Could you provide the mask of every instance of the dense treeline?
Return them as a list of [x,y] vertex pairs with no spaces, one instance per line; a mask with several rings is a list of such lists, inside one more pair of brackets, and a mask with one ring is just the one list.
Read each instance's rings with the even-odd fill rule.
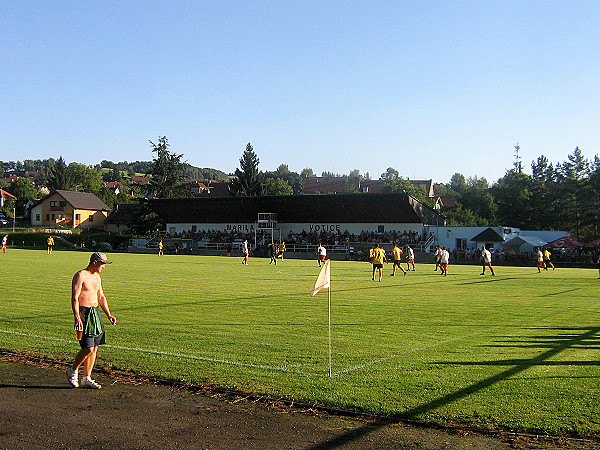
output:
[[[390,167],[380,177],[385,192],[407,192],[436,208],[447,218],[448,225],[461,226],[476,226],[499,225],[529,229],[562,230],[570,232],[576,239],[586,242],[599,237],[600,181],[600,160],[597,155],[590,162],[578,147],[568,156],[566,161],[553,164],[543,155],[531,163],[531,173],[525,173],[518,155],[517,145],[517,156],[514,167],[495,183],[489,183],[485,178],[467,177],[459,173],[454,174],[448,183],[435,184],[435,194],[442,200],[428,198],[423,187],[412,183],[409,179],[401,177],[397,170]],[[166,137],[160,137],[156,143],[150,142],[154,157],[152,161],[114,162],[105,160],[93,167],[73,162],[67,165],[63,159],[32,160],[0,162],[0,177],[9,172],[36,172],[34,185],[23,177],[3,187],[17,197],[16,207],[20,207],[31,198],[38,198],[42,195],[35,186],[53,189],[79,190],[94,193],[112,208],[119,203],[138,202],[149,194],[130,182],[132,175],[147,175],[151,178],[149,190],[159,197],[179,197],[192,195],[183,182],[186,178],[207,181],[230,181],[229,190],[232,195],[289,195],[301,193],[304,178],[316,175],[311,168],[305,168],[299,173],[291,171],[285,163],[273,171],[262,172],[259,168],[259,158],[249,142],[240,159],[240,166],[232,177],[219,170],[193,167],[180,159],[184,156],[171,152]],[[108,181],[119,181],[125,186],[118,194],[104,185]],[[347,175],[348,179],[358,177],[367,180],[372,179],[368,173],[361,175],[357,168]],[[8,201],[3,211],[9,215],[13,205]],[[341,176],[330,172],[322,172],[323,177]],[[349,183],[346,192],[353,192],[357,189]]]

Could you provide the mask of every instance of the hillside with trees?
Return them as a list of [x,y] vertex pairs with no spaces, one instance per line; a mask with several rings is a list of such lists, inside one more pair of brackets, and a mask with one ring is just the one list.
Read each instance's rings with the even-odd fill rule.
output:
[[[492,183],[483,178],[455,173],[447,183],[435,183],[436,199],[432,199],[421,185],[401,176],[398,170],[390,166],[379,178],[383,192],[406,192],[435,207],[447,218],[449,226],[477,226],[500,225],[529,229],[562,230],[569,231],[574,238],[586,242],[600,237],[599,222],[600,198],[600,160],[597,155],[589,161],[578,146],[563,162],[552,163],[543,154],[530,163],[531,173],[526,172],[518,155],[519,149],[517,144],[515,164],[503,177]],[[162,136],[155,143],[150,141],[152,161],[116,162],[104,160],[94,166],[88,166],[75,162],[67,162],[61,157],[54,159],[14,161],[0,161],[0,187],[18,198],[14,201],[8,198],[2,211],[8,217],[12,216],[12,207],[20,210],[29,199],[42,197],[54,189],[76,190],[94,193],[113,209],[118,203],[136,203],[154,195],[165,198],[183,197],[196,195],[185,186],[191,181],[207,185],[228,182],[229,195],[290,195],[302,193],[304,179],[315,176],[314,169],[307,167],[299,173],[290,170],[287,164],[281,163],[274,171],[262,171],[259,166],[260,159],[249,142],[239,160],[240,165],[232,177],[217,169],[194,167],[183,160],[184,155],[171,152],[167,138]],[[322,178],[334,178],[371,180],[369,173],[361,175],[358,168],[345,175],[322,171]],[[343,192],[361,192],[349,182]],[[140,176],[147,177],[147,185],[133,180]]]

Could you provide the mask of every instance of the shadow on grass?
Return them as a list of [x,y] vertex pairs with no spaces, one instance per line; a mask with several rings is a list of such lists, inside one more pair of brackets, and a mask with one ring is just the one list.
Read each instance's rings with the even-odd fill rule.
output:
[[[314,446],[310,449],[329,449],[339,447],[388,425],[401,420],[415,420],[419,416],[483,390],[501,381],[512,377],[534,366],[553,364],[549,359],[568,349],[582,345],[590,341],[597,343],[599,338],[600,326],[592,328],[564,328],[560,330],[571,331],[568,335],[555,336],[549,337],[553,344],[548,350],[530,359],[522,359],[467,363],[446,363],[450,364],[469,364],[508,365],[512,366],[497,374],[419,406],[407,410],[397,416],[397,420],[387,418],[378,420]],[[589,365],[588,362],[577,362],[571,361],[570,365]],[[549,343],[544,340],[544,344]]]

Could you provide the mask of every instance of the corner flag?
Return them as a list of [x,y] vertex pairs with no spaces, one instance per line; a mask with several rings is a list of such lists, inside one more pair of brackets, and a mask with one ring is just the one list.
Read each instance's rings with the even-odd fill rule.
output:
[[324,265],[316,281],[313,289],[310,294],[313,298],[321,289],[330,288],[330,259],[326,260]]

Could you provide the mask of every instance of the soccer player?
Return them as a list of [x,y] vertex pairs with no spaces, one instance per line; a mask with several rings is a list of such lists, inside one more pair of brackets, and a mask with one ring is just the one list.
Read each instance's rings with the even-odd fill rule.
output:
[[546,267],[545,266],[544,261],[544,257],[542,252],[540,248],[537,248],[536,256],[537,260],[537,265],[538,273],[541,273],[541,269]]
[[278,257],[281,258],[281,261],[284,261],[284,253],[286,249],[285,245],[285,241],[283,241],[279,244],[278,249]]
[[435,267],[434,271],[437,271],[440,266],[440,264],[442,249],[438,244],[436,247],[436,249],[434,254],[435,260]]
[[546,266],[550,265],[554,271],[556,269],[551,261],[551,253],[547,248],[545,249],[544,250],[544,264],[545,270],[548,270],[548,267]]
[[162,256],[164,255],[163,250],[163,242],[161,239],[158,245],[159,250],[158,255],[158,256]]
[[439,265],[441,273],[441,275],[446,276],[447,276],[448,271],[449,257],[449,253],[445,245],[444,247],[440,249],[440,256]]
[[325,246],[324,248],[320,242],[317,249],[317,251],[319,267],[321,267],[321,263],[322,261],[325,262],[326,256],[326,251]]
[[249,255],[248,242],[247,240],[244,240],[242,244],[242,253],[244,254],[244,258],[241,264],[248,265],[248,259]]
[[52,254],[54,244],[54,240],[52,236],[49,236],[47,239],[47,252],[48,254]]
[[491,259],[491,254],[488,249],[487,250],[485,246],[482,247],[482,252],[483,270],[481,274],[479,275],[485,275],[486,266],[487,268],[488,266],[491,272],[492,276],[495,276],[494,270],[492,266]]
[[[99,307],[104,311],[111,323],[115,325],[117,321],[116,317],[111,314],[108,303],[103,291],[100,274],[106,265],[111,263],[104,253],[96,252],[91,255],[89,264],[86,268],[77,272],[72,280],[72,308],[75,320],[75,330],[82,332],[79,342],[81,349],[75,358],[74,362],[67,370],[68,381],[74,387],[81,387],[93,389],[100,389],[101,385],[95,382],[91,377],[97,354],[98,346],[105,343],[105,334]],[[79,367],[84,364],[83,380],[79,381],[78,373]]]
[[273,241],[272,241],[269,246],[270,261],[269,264],[273,263],[274,262],[276,266],[277,264],[277,258],[276,260],[277,252],[277,248]]
[[395,276],[396,272],[397,267],[398,268],[402,271],[403,271],[405,277],[407,275],[407,271],[402,268],[401,263],[401,258],[403,251],[398,246],[396,242],[392,251],[393,263],[393,272],[390,276]]
[[379,282],[383,281],[382,280],[382,274],[383,264],[385,260],[385,252],[383,248],[382,249],[379,243],[377,245],[373,252],[372,264],[373,268],[373,273],[372,280],[375,281],[375,273],[378,269],[379,277]]
[[3,253],[6,253],[7,242],[8,234],[6,234],[2,239],[2,247]]
[[412,271],[415,271],[414,257],[415,258],[413,249],[408,245],[406,246],[407,256],[407,270],[410,270],[410,266],[412,265]]

